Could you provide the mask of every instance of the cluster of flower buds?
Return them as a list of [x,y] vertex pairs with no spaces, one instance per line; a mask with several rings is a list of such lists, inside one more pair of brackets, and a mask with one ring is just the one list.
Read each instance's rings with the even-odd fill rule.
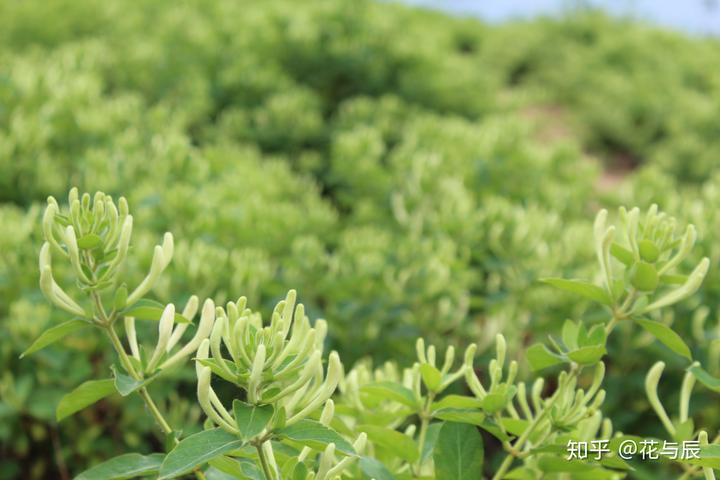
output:
[[[630,298],[626,310],[636,314],[642,314],[671,305],[693,294],[699,287],[708,271],[709,259],[703,258],[689,275],[676,274],[676,270],[691,252],[697,237],[695,227],[689,224],[680,235],[675,219],[658,210],[657,205],[652,205],[641,221],[639,208],[634,208],[628,211],[624,208],[619,208],[623,231],[617,232],[615,226],[607,225],[607,211],[603,210],[598,213],[594,226],[595,248],[600,265],[606,292],[613,303],[619,304]],[[614,272],[611,257],[617,259],[624,267],[624,275],[618,276]],[[667,287],[659,295],[655,295],[661,287]],[[626,291],[631,292],[624,298]]]
[[[162,245],[156,245],[149,273],[135,289],[128,294],[127,288],[120,283],[127,257],[133,226],[133,217],[129,213],[127,201],[121,197],[116,205],[110,196],[98,191],[92,198],[87,192],[80,196],[77,189],[73,188],[69,194],[67,212],[62,212],[56,200],[51,196],[42,221],[45,241],[40,253],[40,287],[47,298],[58,307],[83,318],[93,317],[97,322],[103,319],[97,310],[93,316],[58,285],[53,276],[51,260],[53,253],[69,259],[80,290],[89,293],[117,286],[115,308],[119,310],[135,304],[153,287],[162,272],[169,264],[173,255],[173,236],[169,233],[164,234]],[[96,310],[101,306],[93,305]]]
[[[336,445],[333,443],[329,443],[323,452],[319,456],[319,460],[315,462],[318,466],[316,472],[308,472],[303,480],[333,480],[337,478],[357,460],[359,456],[363,454],[367,447],[367,435],[364,433],[360,433],[355,441],[352,445],[357,455],[345,456],[339,461],[336,457]],[[335,415],[335,406],[334,401],[328,398],[320,415],[319,422],[328,428]],[[301,463],[306,461],[313,452],[313,450],[305,445],[298,456],[298,462]]]
[[338,388],[345,413],[351,411],[353,415],[343,415],[343,422],[352,428],[359,424],[368,423],[372,420],[376,421],[381,418],[385,420],[385,426],[393,429],[399,427],[405,420],[407,413],[407,406],[394,401],[383,401],[386,399],[374,399],[363,394],[365,387],[380,383],[401,385],[410,391],[413,386],[413,374],[412,369],[406,369],[400,370],[395,362],[387,362],[374,370],[369,359],[358,361],[353,367],[339,382]]
[[577,387],[577,377],[562,371],[558,378],[558,389],[553,398],[553,403],[548,416],[549,426],[556,431],[569,431],[575,428],[583,420],[594,417],[599,420],[598,414],[601,406],[605,399],[606,391],[600,388],[605,374],[605,366],[601,361],[596,364],[592,383],[586,391]]
[[157,370],[165,370],[178,364],[194,353],[200,345],[211,333],[215,318],[215,306],[212,300],[207,299],[203,306],[198,326],[191,340],[172,354],[173,349],[178,346],[185,332],[198,311],[199,303],[197,296],[192,296],[186,304],[180,317],[184,322],[176,324],[177,317],[174,304],[168,304],[163,311],[158,324],[158,337],[155,347],[149,355],[145,356],[138,343],[135,325],[135,318],[127,315],[124,319],[125,332],[130,346],[131,356],[139,368],[146,376],[154,374]]
[[455,371],[451,373],[455,360],[455,350],[453,346],[450,346],[446,349],[442,367],[438,369],[436,362],[436,350],[433,344],[426,348],[425,343],[423,338],[418,338],[416,345],[416,353],[419,361],[414,365],[411,371],[413,380],[412,386],[417,397],[421,399],[420,379],[428,391],[434,394],[440,394],[453,383],[464,376],[467,369],[467,365],[463,364]]
[[[327,323],[320,319],[312,327],[302,304],[295,305],[296,291],[291,290],[284,301],[279,302],[274,310],[269,326],[264,326],[260,315],[247,308],[244,296],[236,302],[229,302],[225,309],[217,308],[215,322],[210,338],[202,342],[197,353],[198,396],[200,405],[211,420],[224,429],[237,434],[236,421],[219,400],[210,384],[212,372],[245,390],[248,403],[252,405],[273,405],[278,422],[289,426],[307,417],[325,404],[335,390],[343,372],[338,354],[334,351],[329,355],[327,372],[324,372],[322,359],[323,345],[327,330]],[[225,350],[230,355],[228,360],[224,355]]]
[[473,362],[476,350],[476,344],[471,344],[465,352],[465,376],[468,386],[474,395],[483,402],[483,409],[489,413],[497,413],[508,406],[517,392],[517,388],[514,383],[518,370],[518,365],[516,361],[511,361],[506,376],[504,370],[507,348],[506,340],[502,334],[497,334],[496,339],[496,357],[490,361],[489,366],[490,385],[487,389],[483,386],[473,368]]

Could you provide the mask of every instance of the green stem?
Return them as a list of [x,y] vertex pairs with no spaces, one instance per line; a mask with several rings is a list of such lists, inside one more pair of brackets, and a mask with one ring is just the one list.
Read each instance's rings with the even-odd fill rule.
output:
[[428,396],[422,411],[420,413],[421,422],[418,439],[419,449],[419,456],[418,461],[415,467],[415,471],[416,475],[419,475],[423,460],[422,456],[429,426],[429,423],[431,419],[431,406],[435,396],[435,392],[428,392]]
[[[499,480],[503,478],[520,452],[525,443],[530,437],[534,431],[551,410],[553,405],[557,400],[564,385],[558,385],[558,388],[550,399],[549,402],[543,409],[534,419],[512,446],[511,452],[506,457],[501,464],[499,469],[492,478],[494,480]],[[578,369],[573,366],[567,379],[568,382],[578,374]]]
[[265,454],[262,448],[264,442],[255,445],[264,475],[267,480],[274,480],[274,477],[272,473]]
[[109,325],[105,329],[111,341],[123,367],[135,380],[141,380],[142,376],[136,371],[126,352],[124,347],[113,326]]

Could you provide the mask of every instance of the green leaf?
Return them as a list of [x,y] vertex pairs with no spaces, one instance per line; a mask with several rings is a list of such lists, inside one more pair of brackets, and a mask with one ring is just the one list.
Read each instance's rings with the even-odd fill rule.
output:
[[125,306],[127,302],[128,292],[127,287],[124,283],[116,289],[113,302],[113,307],[118,311],[122,310]]
[[275,432],[281,436],[318,450],[323,450],[329,443],[334,443],[337,451],[350,455],[357,454],[351,444],[333,430],[316,421],[306,419],[280,429]]
[[102,241],[101,237],[96,234],[92,233],[88,233],[77,240],[77,246],[81,249],[91,250],[101,245]]
[[115,365],[111,365],[111,369],[113,374],[115,388],[121,396],[127,396],[152,382],[155,378],[154,376],[141,380],[137,380],[119,371]]
[[572,473],[583,473],[598,469],[597,467],[578,461],[568,460],[565,458],[552,455],[541,455],[538,461],[538,465],[541,470],[546,473],[559,473],[563,472]]
[[578,348],[578,335],[579,325],[571,320],[566,320],[563,325],[562,330],[561,337],[564,344],[568,349],[572,350]]
[[696,379],[706,387],[716,392],[720,392],[720,380],[712,375],[702,368],[699,364],[695,364],[690,366],[687,370],[694,375]]
[[441,427],[433,455],[436,477],[440,479],[468,480],[482,478],[483,471],[484,449],[482,437],[477,429],[470,425],[451,422],[447,422]]
[[658,340],[674,352],[692,361],[691,353],[689,348],[677,333],[667,326],[659,322],[645,319],[638,319],[637,323],[641,325],[644,329],[650,333]]
[[165,455],[159,453],[151,454],[146,456],[136,453],[130,453],[118,456],[97,465],[87,470],[76,476],[74,480],[120,480],[134,478],[139,476],[157,473]]
[[700,447],[699,458],[695,458],[683,460],[682,463],[686,463],[694,465],[716,469],[720,469],[720,445],[716,444],[708,444]]
[[605,290],[598,286],[581,280],[574,280],[558,278],[545,278],[540,281],[560,289],[580,295],[586,298],[605,305],[611,305],[611,300]]
[[[205,359],[195,359],[199,362],[204,366],[209,367],[214,374],[222,378],[231,383],[236,383],[238,379],[237,377],[233,377],[229,374],[222,368],[218,362],[218,359],[211,358]],[[219,359],[221,361],[229,368],[230,372],[234,372],[237,368],[234,362],[224,359]]]
[[243,459],[239,460],[225,455],[220,455],[208,461],[208,464],[219,471],[231,476],[234,479],[254,479],[263,480],[264,478],[252,461],[248,459]]
[[45,331],[31,344],[29,348],[20,355],[20,359],[42,349],[58,341],[68,335],[75,332],[90,326],[89,322],[79,319],[73,319],[51,328]]
[[[164,310],[165,306],[158,302],[147,299],[142,299],[120,313],[124,316],[130,316],[140,320],[159,321]],[[185,318],[182,314],[175,312],[175,323],[191,323],[189,319]]]
[[485,423],[486,417],[484,413],[478,409],[456,408],[445,408],[437,410],[433,414],[433,416],[438,419],[453,422],[464,423],[481,426]]
[[361,389],[362,393],[382,399],[386,399],[393,400],[417,410],[418,404],[416,398],[411,390],[403,386],[393,382],[385,381],[387,382],[377,382],[365,385]]
[[375,459],[368,457],[361,457],[359,461],[359,466],[364,475],[368,478],[376,480],[395,480],[395,478],[392,474],[382,463]]
[[244,442],[234,435],[219,428],[215,428],[194,434],[182,440],[166,457],[161,466],[158,480],[175,478],[190,471],[197,466],[205,463],[214,458],[241,447]]
[[307,469],[307,468],[304,464],[299,462],[294,468],[292,474],[292,480],[306,480],[308,474]]
[[426,363],[420,364],[420,371],[423,381],[428,389],[431,391],[437,391],[442,383],[442,376],[439,370],[431,365]]
[[249,440],[262,432],[266,427],[274,415],[274,409],[272,405],[251,405],[239,400],[233,400],[233,410],[237,426],[240,432],[240,436],[245,440]]
[[538,343],[533,345],[526,350],[526,357],[533,371],[537,371],[564,363],[565,361],[562,357],[552,352],[542,343]]
[[115,392],[114,379],[104,379],[102,380],[94,380],[86,381],[71,392],[61,398],[56,410],[56,420],[60,421],[68,416],[73,414],[109,395]]
[[519,467],[512,470],[506,474],[503,478],[503,480],[534,480],[537,478],[535,474],[531,469],[524,467]]
[[501,411],[515,395],[516,391],[516,387],[512,386],[510,390],[501,388],[504,387],[501,385],[496,392],[488,393],[483,399],[483,404],[482,408],[488,413],[495,413]]
[[610,247],[610,253],[617,259],[625,265],[629,266],[633,264],[635,260],[633,253],[629,250],[616,243],[612,243]]
[[580,365],[592,365],[598,362],[606,353],[606,348],[602,345],[597,346],[591,346],[583,347],[567,353],[568,358]]
[[427,430],[424,446],[423,444],[422,448],[421,457],[421,462],[425,463],[424,462],[431,457],[439,435],[440,430],[444,423],[442,422],[435,422],[430,424]]
[[386,450],[391,452],[396,456],[411,463],[416,462],[419,457],[419,451],[418,446],[412,438],[404,434],[389,428],[373,425],[359,425],[358,430],[367,434],[370,441]]
[[686,441],[692,440],[694,436],[695,428],[694,421],[692,418],[688,418],[686,421],[682,422],[676,421],[674,423],[676,430],[673,439],[677,442],[681,444]]
[[504,428],[510,433],[516,436],[521,436],[525,431],[529,425],[529,421],[524,419],[506,418],[499,419],[500,420]]
[[467,409],[480,408],[482,405],[482,401],[474,397],[459,395],[455,394],[451,394],[444,397],[440,400],[433,403],[431,407],[433,411],[445,408],[462,408]]

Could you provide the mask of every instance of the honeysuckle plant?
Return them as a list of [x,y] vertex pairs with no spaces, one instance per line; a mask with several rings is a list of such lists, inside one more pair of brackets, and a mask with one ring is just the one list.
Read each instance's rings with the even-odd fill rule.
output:
[[[51,197],[42,222],[45,241],[40,252],[40,285],[48,300],[74,318],[44,332],[25,352],[27,356],[84,327],[95,327],[108,337],[118,359],[109,378],[87,381],[61,399],[57,409],[58,421],[111,394],[139,394],[166,440],[166,451],[148,454],[130,453],[106,461],[78,475],[79,479],[129,478],[137,475],[165,479],[187,476],[271,480],[408,479],[541,479],[624,478],[633,467],[617,454],[617,445],[626,439],[603,414],[606,342],[617,325],[635,323],[690,363],[682,385],[678,418],[670,419],[656,390],[664,365],[658,362],[647,375],[646,391],[651,406],[673,440],[694,440],[702,447],[699,458],[678,461],[684,479],[702,475],[713,479],[718,438],[710,441],[706,430],[695,427],[688,410],[695,381],[720,392],[720,382],[692,358],[691,350],[667,322],[667,308],[693,294],[709,269],[705,258],[687,273],[683,265],[697,237],[692,225],[679,234],[676,221],[652,206],[642,220],[638,209],[620,210],[620,228],[609,224],[606,210],[597,215],[594,231],[600,283],[552,278],[545,282],[599,303],[607,314],[600,320],[566,320],[558,337],[551,335],[548,344],[534,344],[523,353],[533,372],[562,367],[552,382],[541,376],[523,381],[522,354],[513,359],[504,335],[496,334],[493,359],[476,366],[477,344],[471,342],[460,359],[452,345],[441,353],[422,338],[416,340],[414,364],[404,367],[391,361],[375,369],[365,360],[346,371],[337,352],[324,353],[329,324],[321,319],[311,321],[293,289],[277,304],[267,321],[241,297],[220,307],[191,295],[182,310],[146,298],[173,257],[172,235],[168,233],[154,250],[149,273],[132,288],[127,266],[133,222],[126,201],[98,193],[94,197],[72,190],[65,210]],[[169,423],[147,388],[166,371],[186,367],[191,357],[195,368],[196,400],[206,418],[201,431],[185,437]],[[604,457],[568,458],[567,447],[574,442],[608,442]],[[53,263],[62,260],[75,283],[54,274]],[[137,321],[157,321],[157,335],[145,336]],[[494,442],[502,455],[485,462],[486,441]],[[693,322],[696,332],[708,314],[700,311]]]

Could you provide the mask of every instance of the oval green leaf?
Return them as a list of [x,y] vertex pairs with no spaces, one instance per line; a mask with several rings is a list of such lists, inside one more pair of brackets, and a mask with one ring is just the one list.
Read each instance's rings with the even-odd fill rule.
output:
[[51,328],[42,333],[19,357],[22,358],[40,350],[60,340],[70,334],[90,326],[89,322],[79,319],[73,319]]
[[137,453],[131,453],[118,456],[106,461],[87,470],[75,477],[75,480],[117,480],[133,478],[140,476],[157,473],[164,458],[164,454],[156,453],[145,456]]
[[236,436],[219,428],[215,428],[194,434],[184,439],[167,455],[160,468],[158,480],[175,478],[184,474],[218,456],[241,447],[244,442]]
[[680,336],[669,327],[659,322],[645,319],[638,319],[637,323],[641,325],[644,329],[650,333],[659,341],[674,352],[692,361],[691,351]]
[[433,454],[435,464],[436,478],[443,479],[466,480],[476,480],[483,476],[484,447],[482,437],[477,429],[473,426],[465,424],[450,422],[446,422],[440,430]]
[[69,393],[61,398],[56,410],[56,420],[60,421],[68,416],[73,414],[109,395],[115,392],[114,379],[104,379],[102,380],[93,380],[85,382]]

